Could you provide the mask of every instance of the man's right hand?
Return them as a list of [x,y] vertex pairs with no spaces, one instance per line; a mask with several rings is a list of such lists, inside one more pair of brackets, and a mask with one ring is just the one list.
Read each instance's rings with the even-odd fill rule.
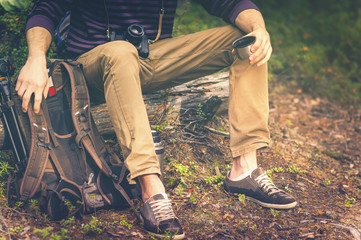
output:
[[45,99],[48,93],[49,87],[48,75],[46,67],[46,53],[50,45],[52,38],[50,33],[47,29],[40,27],[33,27],[27,31],[26,35],[28,44],[29,55],[26,63],[21,70],[18,79],[15,89],[22,100],[22,110],[26,112],[33,94],[34,96],[34,112],[39,114],[41,102],[44,95]]
[[34,93],[34,106],[33,108],[35,113],[39,113],[42,97],[46,98],[48,93],[49,88],[48,73],[46,67],[46,60],[45,55],[44,57],[28,58],[26,63],[21,70],[18,79],[15,89],[22,100],[22,109],[25,113],[27,111],[32,96]]

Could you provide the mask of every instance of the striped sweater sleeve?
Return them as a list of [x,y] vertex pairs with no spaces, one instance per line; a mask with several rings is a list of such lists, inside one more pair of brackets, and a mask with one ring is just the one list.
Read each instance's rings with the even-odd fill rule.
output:
[[49,31],[53,35],[55,31],[56,27],[61,19],[65,14],[69,10],[73,0],[46,0],[48,1],[37,0],[28,16],[26,27],[26,31],[31,28],[39,26],[39,27],[43,27]]
[[204,8],[211,14],[220,17],[227,22],[234,24],[235,20],[239,13],[245,10],[250,9],[255,9],[259,11],[258,7],[251,1],[249,0],[194,0],[197,2],[201,3]]

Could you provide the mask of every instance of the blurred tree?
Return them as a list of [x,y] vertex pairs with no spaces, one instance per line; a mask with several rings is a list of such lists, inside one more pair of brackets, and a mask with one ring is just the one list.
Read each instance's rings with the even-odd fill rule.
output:
[[5,11],[10,12],[14,12],[14,13],[22,9],[26,9],[31,3],[33,1],[29,0],[0,0],[0,4],[3,8]]

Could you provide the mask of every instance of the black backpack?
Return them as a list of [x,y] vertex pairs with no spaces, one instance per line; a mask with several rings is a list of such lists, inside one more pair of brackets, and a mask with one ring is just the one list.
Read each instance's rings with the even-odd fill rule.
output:
[[17,200],[26,201],[30,199],[37,199],[42,210],[55,220],[59,220],[74,215],[80,215],[94,211],[101,208],[114,207],[119,208],[130,207],[134,209],[131,199],[139,197],[140,193],[139,184],[129,184],[126,178],[129,172],[123,163],[105,144],[103,139],[99,133],[90,113],[90,104],[88,92],[81,64],[75,61],[54,61],[49,65],[50,87],[48,98],[42,101],[40,114],[34,114],[31,103],[27,113],[23,113],[21,109],[22,102],[14,88],[16,80],[11,88],[15,109],[17,113],[20,131],[22,135],[28,158],[25,170],[15,172],[8,180],[8,195],[10,200]]

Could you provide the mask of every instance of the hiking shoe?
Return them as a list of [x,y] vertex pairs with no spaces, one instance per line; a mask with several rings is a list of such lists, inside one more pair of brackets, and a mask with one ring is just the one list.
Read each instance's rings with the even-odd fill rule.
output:
[[229,172],[224,182],[225,190],[232,193],[243,194],[247,196],[250,200],[255,202],[264,207],[268,208],[283,209],[287,209],[294,208],[297,204],[296,200],[291,196],[285,192],[277,188],[266,174],[261,168],[256,168],[250,175],[243,179],[238,181],[232,181],[228,178]]
[[144,203],[140,210],[141,216],[141,220],[143,221],[145,229],[154,235],[161,238],[164,237],[172,237],[172,239],[184,239],[185,235],[178,219],[175,215],[172,208],[172,204],[170,199],[168,199],[167,195],[160,193],[153,196]]

